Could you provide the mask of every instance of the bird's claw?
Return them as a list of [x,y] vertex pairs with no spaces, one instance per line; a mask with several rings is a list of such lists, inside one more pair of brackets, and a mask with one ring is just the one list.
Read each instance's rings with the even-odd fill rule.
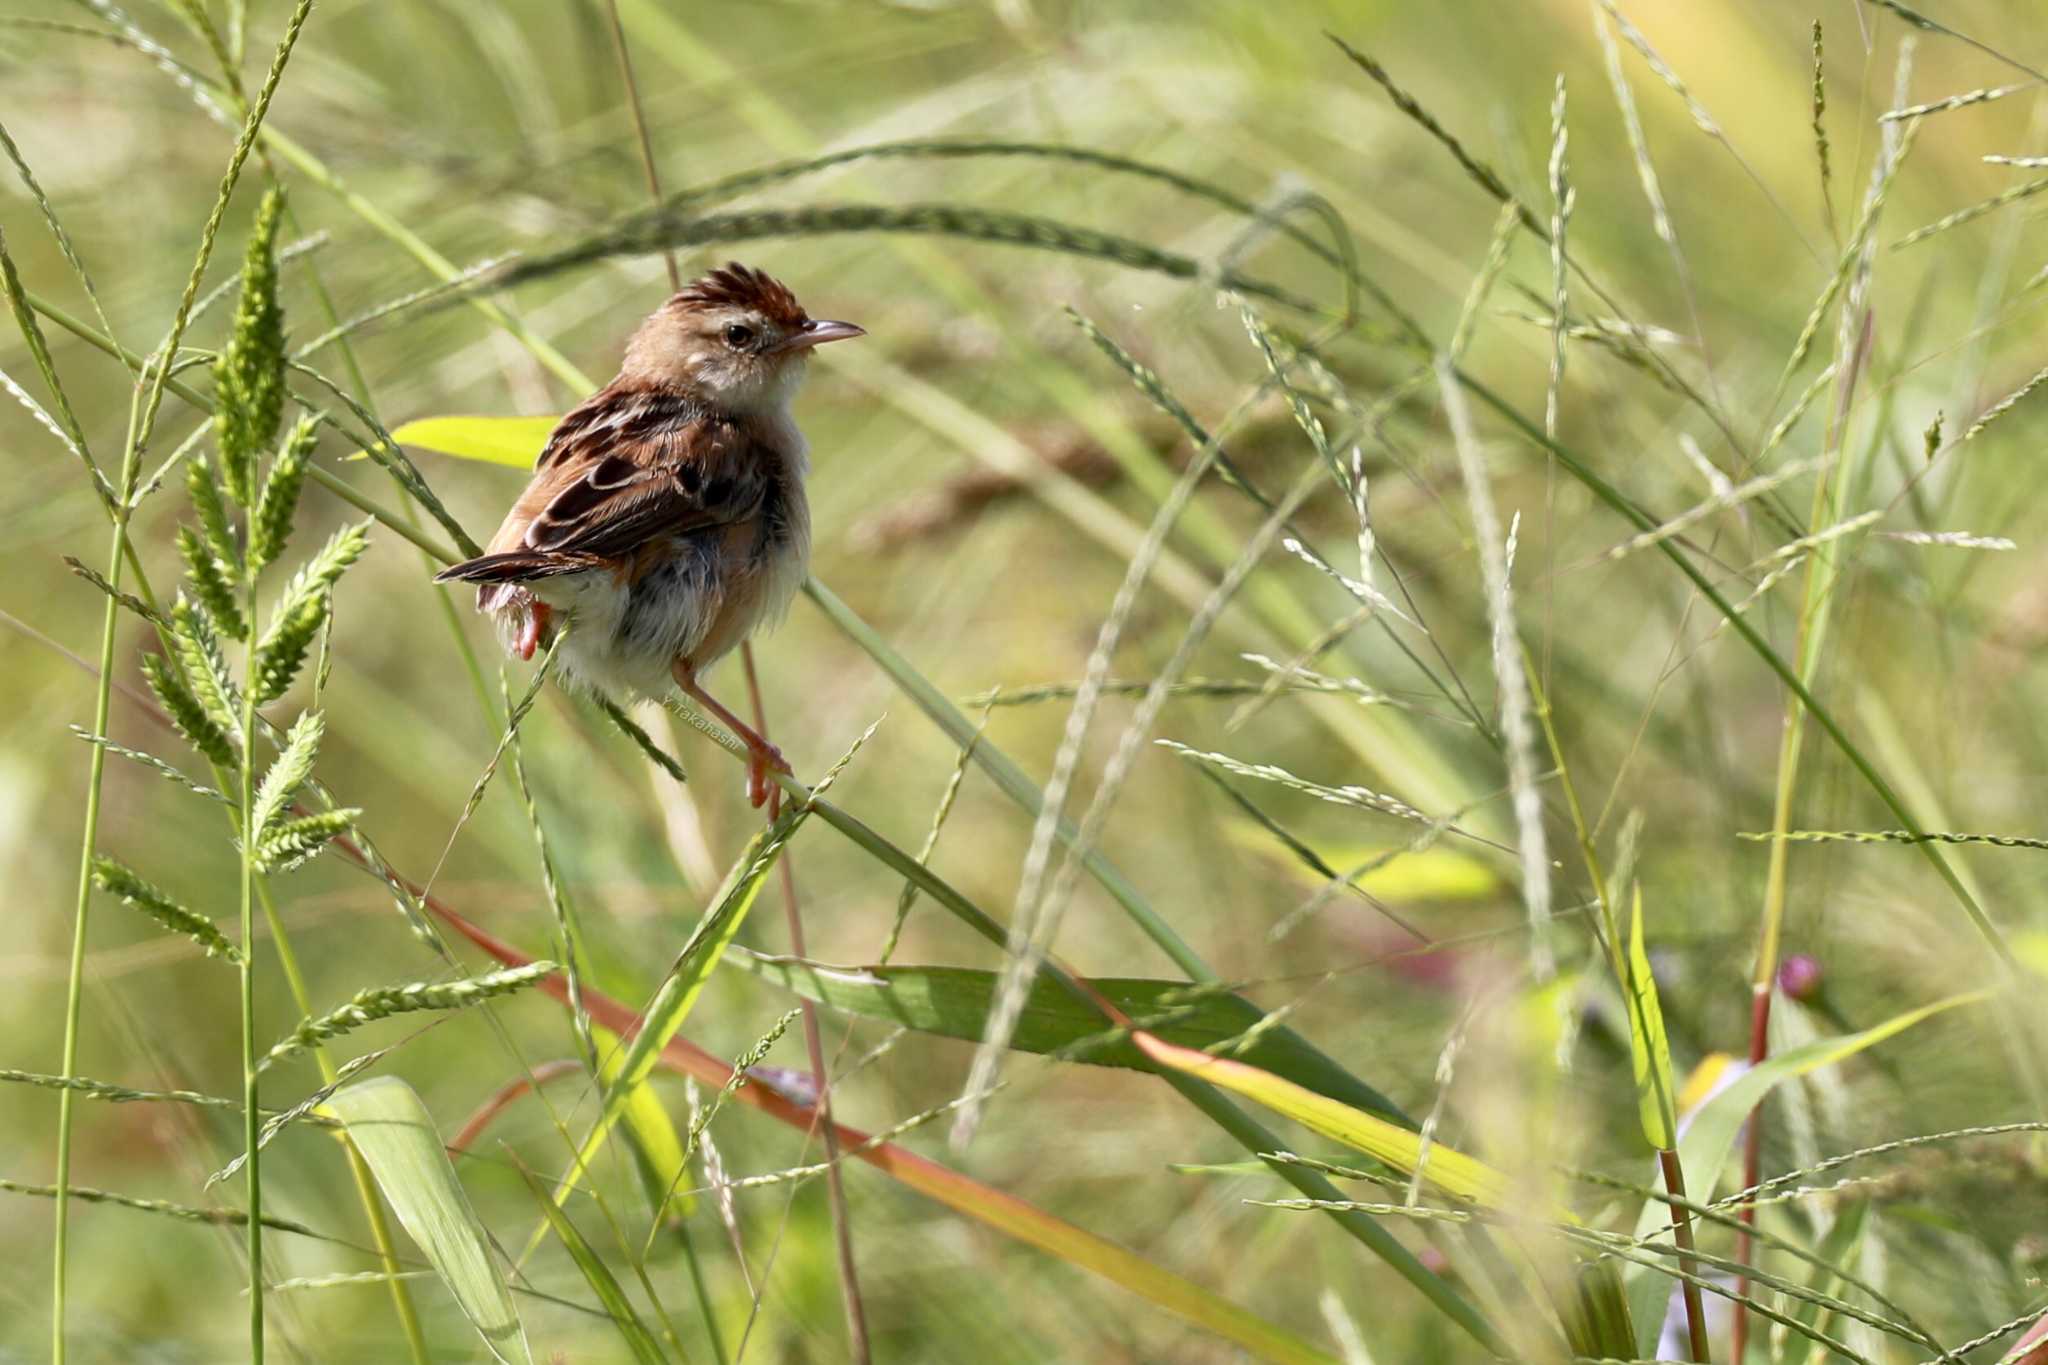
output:
[[771,744],[749,749],[748,798],[753,807],[760,808],[768,801],[772,788],[771,771],[792,776],[792,769],[779,750]]

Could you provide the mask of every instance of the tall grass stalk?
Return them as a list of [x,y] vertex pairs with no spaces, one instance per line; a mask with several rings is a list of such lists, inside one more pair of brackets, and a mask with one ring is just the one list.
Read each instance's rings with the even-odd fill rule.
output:
[[[76,1076],[85,958],[105,764],[106,746],[96,744],[90,757],[78,881],[67,977],[64,1034],[60,1074],[68,1079]],[[52,1362],[60,1365],[66,1360],[66,1313],[72,1131],[74,1092],[67,1088],[60,1093],[55,1184],[52,1310]],[[120,603],[110,594],[103,609],[94,710],[94,733],[108,733],[114,653],[119,624]],[[128,517],[119,509],[115,510],[105,577],[118,590],[128,554]],[[139,449],[131,440],[123,458],[118,488],[129,495],[139,466]]]
[[[245,121],[202,233],[199,249],[168,335],[138,391],[139,412],[133,406],[118,485],[123,499],[115,514],[106,578],[117,587],[129,553],[128,521],[143,452],[152,434],[166,386],[229,200],[311,7],[311,0],[298,0],[256,102]],[[259,1365],[263,1356],[263,1278],[260,1260],[262,1215],[254,1142],[258,1121],[253,1083],[253,1033],[249,1003],[249,889],[245,885],[243,919],[245,1134],[250,1140],[248,1232],[250,1288],[250,1345],[252,1361]],[[75,1076],[91,883],[90,874],[97,838],[105,749],[95,744],[89,770],[81,871],[67,981],[63,1075]],[[68,1195],[73,1117],[70,1090],[60,1097],[52,1318],[52,1359],[59,1365],[66,1359],[66,1270],[68,1258]],[[95,700],[95,733],[105,734],[109,714],[114,642],[118,626],[118,604],[110,597],[103,615],[99,678]],[[250,809],[247,765],[244,769],[244,814]]]
[[[1870,344],[1871,317],[1862,307],[1874,256],[1872,232],[1888,186],[1916,123],[1885,122],[1881,126],[1881,153],[1863,207],[1863,229],[1849,255],[1848,290],[1836,327],[1835,392],[1823,436],[1822,461],[1854,449],[1847,436],[1853,399]],[[1790,842],[1779,837],[1770,845],[1751,987],[1748,1065],[1759,1066],[1769,1054],[1769,1025],[1786,911]],[[1804,684],[1815,684],[1841,568],[1842,547],[1833,542],[1817,547],[1808,561],[1795,645],[1795,665]],[[1806,708],[1797,697],[1788,699],[1782,729],[1773,802],[1772,831],[1781,837],[1790,829],[1805,737]],[[1856,480],[1847,457],[1817,478],[1807,525],[1809,536],[1845,519]],[[1754,1186],[1760,1179],[1764,1109],[1760,1104],[1747,1124],[1743,1150],[1744,1186]],[[1731,1331],[1732,1359],[1739,1365],[1748,1344],[1749,1325],[1746,1307],[1737,1302]],[[1746,1264],[1753,1253],[1754,1208],[1744,1208],[1735,1257]],[[1901,57],[1895,80],[1899,100],[1908,86],[1911,46]],[[1747,1288],[1747,1280],[1738,1280],[1738,1295]]]
[[[256,1037],[254,962],[254,911],[258,830],[255,807],[257,658],[258,652],[256,564],[252,555],[244,560],[244,612],[248,628],[245,636],[239,801],[240,831],[240,923],[239,1000],[243,1074],[243,1149],[247,1156],[244,1172],[248,1208],[255,1214],[262,1209],[259,1103],[260,1075]],[[252,1217],[248,1225],[248,1257],[250,1269],[250,1354],[253,1365],[260,1365],[264,1355],[264,1286],[262,1270],[262,1231],[260,1218]]]
[[[807,1056],[816,1102],[817,1125],[826,1153],[826,1177],[842,1303],[849,1335],[849,1358],[863,1365],[872,1357],[865,1305],[860,1289],[849,1214],[843,1186],[837,1126],[832,1115],[831,1086],[815,1004],[807,999],[800,1002]],[[783,850],[778,870],[791,953],[801,960],[808,956],[791,850]],[[766,739],[770,732],[750,641],[742,644],[741,657],[756,730]],[[779,786],[772,788],[766,814],[771,825],[780,817],[783,793]]]

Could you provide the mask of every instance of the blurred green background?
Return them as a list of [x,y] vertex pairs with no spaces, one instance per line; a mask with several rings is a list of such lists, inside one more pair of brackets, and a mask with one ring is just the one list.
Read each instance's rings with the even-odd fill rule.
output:
[[[1443,342],[1487,250],[1497,207],[1325,37],[1372,53],[1545,220],[1553,81],[1569,88],[1570,245],[1752,453],[1819,364],[1778,380],[1860,209],[1908,26],[1877,4],[1638,1],[1624,7],[1723,136],[1712,138],[1633,49],[1622,59],[1687,266],[1652,227],[1588,7],[1565,0],[1428,4],[760,3],[727,7],[621,0],[656,159],[667,189],[775,162],[902,137],[1059,142],[1133,156],[1277,205],[1301,189],[1322,196],[1355,235],[1361,267]],[[935,237],[807,237],[685,254],[686,273],[738,256],[787,280],[814,313],[861,323],[870,336],[821,356],[798,412],[813,447],[817,575],[954,697],[1079,678],[1131,547],[1190,448],[1066,317],[1077,309],[1213,427],[1266,373],[1232,308],[1203,283]],[[1885,511],[1878,528],[2011,538],[2004,553],[1856,536],[1815,685],[1927,823],[1945,829],[2037,835],[2048,744],[2035,661],[2048,627],[2040,583],[2040,427],[2027,404],[1923,474],[1920,434],[1939,411],[1951,438],[2042,366],[2034,199],[1895,250],[1909,231],[2024,180],[1983,155],[2042,153],[2048,106],[2033,89],[1928,120],[1885,205],[1852,442],[1862,453],[1855,508]],[[602,5],[321,1],[270,115],[300,154],[267,149],[291,196],[288,322],[295,342],[435,281],[368,216],[384,214],[459,266],[579,239],[645,202],[648,193]],[[1630,530],[1501,425],[1483,422],[1502,519],[1519,512],[1518,603],[1582,797],[1608,845],[1632,810],[1643,814],[1639,870],[1680,1070],[1745,1045],[1784,689],[1653,553],[1603,558]],[[1274,938],[1322,881],[1194,771],[1148,747],[1103,836],[1106,850],[1186,940],[1266,1007],[1414,1114],[1441,1103],[1445,1139],[1507,1163],[1520,1087],[1491,1013],[1526,958],[1517,864],[1470,840],[1397,860]],[[1327,1294],[1383,1362],[1478,1359],[1477,1348],[1334,1227],[1243,1202],[1290,1193],[1265,1174],[1180,1174],[1244,1156],[1154,1079],[1013,1056],[979,1138],[949,1154],[940,1119],[903,1140],[1187,1275],[1284,1326],[1328,1343]],[[1362,444],[1384,587],[1396,573],[1429,630],[1353,631],[1314,666],[1390,699],[1287,694],[1239,718],[1240,697],[1172,701],[1155,730],[1197,748],[1389,794],[1511,839],[1501,759],[1394,641],[1495,707],[1486,608],[1457,461],[1429,386],[1394,394],[1413,360],[1353,336],[1324,354],[1357,403],[1390,398]],[[94,276],[114,332],[138,351],[161,338],[232,137],[196,105],[174,63],[214,68],[178,5],[13,3],[0,26],[0,115]],[[14,916],[0,960],[0,1066],[56,1071],[101,599],[61,557],[104,558],[105,524],[75,462],[15,403],[0,404],[0,861]],[[450,832],[498,737],[479,707],[426,564],[383,533],[340,596],[322,773],[394,863],[493,931],[539,953],[552,926],[517,790],[503,776],[451,845]],[[685,729],[654,727],[692,776],[678,789],[586,706],[550,693],[524,733],[553,851],[591,930],[596,982],[644,1001],[755,822],[736,766]],[[878,1360],[1232,1360],[1233,1348],[863,1169],[846,1178]],[[1793,853],[1786,949],[1816,955],[1834,1016],[1787,1007],[1788,1026],[1831,1033],[1993,979],[1981,940],[1910,849],[1828,845]],[[1863,1267],[1962,1340],[2038,1301],[2040,1185],[2025,1141],[1900,1162]],[[2040,1114],[2038,1020],[2024,1008],[1960,1012],[1804,1086],[1772,1113],[1766,1172],[1865,1142]],[[811,777],[880,719],[838,797],[899,845],[915,849],[957,752],[808,601],[758,649],[774,737]],[[83,1207],[73,1216],[73,1326],[80,1358],[173,1361],[234,1358],[245,1311],[233,1233]],[[110,901],[95,904],[81,1070],[103,1081],[235,1092],[238,1054],[229,977]],[[1203,261],[1228,248],[1243,221],[1158,184],[1019,158],[866,162],[759,192],[748,204],[953,202],[1108,229]],[[354,361],[384,425],[446,413],[546,414],[582,398],[470,307],[447,301],[397,312],[352,336]],[[1614,349],[1575,338],[1568,352],[1560,435],[1603,475],[1666,517],[1712,494],[1689,446],[1740,480],[1735,448],[1692,402]],[[748,1359],[844,1357],[825,1190],[779,1185],[738,1200],[760,1313]],[[314,1000],[437,970],[375,881],[324,858],[280,885]],[[238,1146],[233,1122],[155,1104],[80,1109],[75,1179],[186,1205]],[[117,759],[107,783],[100,845],[224,918],[237,859],[212,809]],[[610,259],[524,287],[503,301],[600,380],[667,285],[657,256]],[[1189,671],[1254,682],[1347,614],[1351,599],[1276,548]],[[810,956],[858,964],[878,955],[901,881],[815,823],[796,844]],[[1550,352],[1548,251],[1526,231],[1480,316],[1468,367],[1540,422]],[[1613,996],[1591,990],[1569,1086],[1574,1163],[1648,1179]],[[1212,481],[1168,546],[1187,591],[1139,597],[1117,677],[1154,675],[1257,510]],[[381,1064],[405,1076],[449,1131],[518,1071],[476,1014],[449,1017]],[[1030,826],[978,772],[968,775],[933,866],[993,913],[1014,900]],[[307,1361],[401,1359],[383,1291],[364,1285],[283,1293],[272,1310],[279,1351]],[[916,1034],[836,1091],[841,1118],[881,1129],[953,1098],[973,1048]],[[270,1148],[274,1210],[360,1244],[355,1196],[333,1143],[293,1130]],[[48,1201],[10,1196],[0,1351],[40,1359],[48,1335]],[[1414,826],[1232,779],[1338,868],[1414,837]],[[1057,942],[1091,974],[1174,975],[1100,890],[1084,884]],[[744,1051],[792,1001],[762,981],[722,972],[686,1032],[722,1056]],[[2029,851],[1963,850],[1958,860],[2010,941],[2026,949],[2045,921]],[[1809,744],[1795,828],[1883,828],[1893,823],[1834,749]],[[11,175],[0,194],[7,245],[31,291],[89,314],[34,203]],[[117,364],[58,332],[56,362],[91,437],[117,451],[130,382]],[[1919,33],[1909,101],[2028,81],[1996,57],[1940,33]],[[1741,601],[1787,536],[1748,510],[1709,518],[1693,543]],[[55,1100],[30,1088],[0,1093],[0,1176],[51,1179]],[[517,470],[417,457],[448,505],[481,540],[522,484]],[[2048,24],[2024,5],[1929,6],[1941,22],[2021,60],[2048,64]],[[1312,456],[1281,402],[1265,399],[1244,420],[1233,453],[1281,489]],[[711,1129],[736,1174],[774,1171],[816,1155],[794,1133],[734,1110]],[[995,708],[986,733],[1043,783],[1060,739],[1065,701]],[[1596,966],[1585,928],[1586,889],[1554,785],[1546,784],[1563,951]],[[534,1216],[515,1171],[488,1150],[461,1164],[476,1204],[515,1249]],[[603,1323],[536,1301],[523,1305],[537,1349],[566,1360],[625,1359]],[[1286,240],[1258,242],[1243,266],[1334,312],[1344,291],[1317,259]],[[749,1319],[750,1289],[706,1204],[693,1216],[729,1346]],[[997,966],[998,955],[922,902],[896,961]],[[537,994],[495,1008],[528,1063],[574,1054],[564,1015]],[[363,1270],[349,1245],[274,1238],[272,1279]],[[1825,207],[1811,125],[1811,24],[1825,27],[1832,205]],[[134,524],[162,584],[175,576],[176,483]],[[560,1167],[554,1133],[529,1102],[492,1129],[537,1165]],[[1330,489],[1300,520],[1349,573],[1352,512]],[[1750,610],[1788,657],[1796,644],[1797,576]],[[418,1286],[437,1351],[482,1358],[450,1303]],[[1107,702],[1078,790],[1089,792],[1131,712],[1132,698]],[[842,1066],[889,1035],[826,1015],[827,1052]],[[184,760],[118,693],[115,739]],[[227,280],[256,196],[245,186],[207,284]],[[248,7],[252,81],[285,9]],[[576,1299],[586,1291],[564,1257],[547,1253],[534,1283]],[[299,535],[309,544],[350,510],[317,489]],[[1819,453],[1826,400],[1771,459]],[[331,441],[331,463],[380,500],[391,486]],[[1444,1087],[1438,1059],[1470,1008],[1474,1042]],[[296,1012],[266,981],[259,1034],[281,1036]],[[773,889],[744,941],[786,946]],[[118,684],[155,645],[126,619]],[[16,332],[0,369],[42,396]],[[457,593],[460,627],[495,669],[493,644]],[[199,419],[171,402],[157,454]],[[1802,514],[1811,479],[1775,495]],[[692,1317],[673,1265],[664,1297]],[[793,1031],[770,1060],[801,1067]]]

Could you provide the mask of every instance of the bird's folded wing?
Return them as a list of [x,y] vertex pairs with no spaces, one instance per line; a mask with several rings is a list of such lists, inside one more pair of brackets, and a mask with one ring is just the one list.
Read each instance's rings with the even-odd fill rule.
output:
[[545,554],[620,557],[636,554],[655,536],[667,537],[748,521],[759,511],[767,485],[758,461],[745,459],[746,441],[732,426],[706,419],[671,429],[645,444],[615,449],[601,456],[550,468],[536,482],[544,499],[521,536],[525,548]]

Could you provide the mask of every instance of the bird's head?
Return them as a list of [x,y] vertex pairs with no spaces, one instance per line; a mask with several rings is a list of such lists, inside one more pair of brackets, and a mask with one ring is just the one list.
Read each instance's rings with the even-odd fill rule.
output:
[[733,262],[692,282],[647,318],[628,343],[621,376],[646,384],[677,389],[729,411],[771,413],[784,407],[793,396],[812,348],[823,343],[863,335],[865,330],[851,323],[811,319],[787,287],[761,271]]

